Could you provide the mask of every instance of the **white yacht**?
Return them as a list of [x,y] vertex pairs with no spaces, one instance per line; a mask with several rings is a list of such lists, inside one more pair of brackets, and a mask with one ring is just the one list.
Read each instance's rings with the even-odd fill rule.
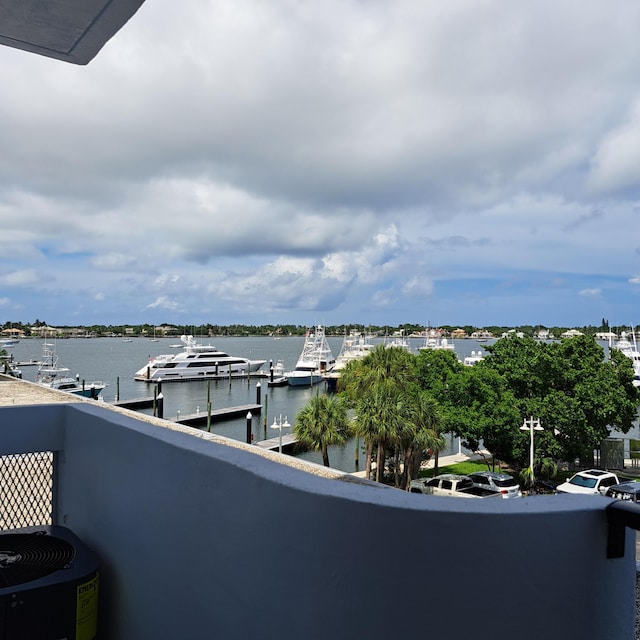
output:
[[358,360],[363,358],[373,350],[375,345],[372,342],[372,338],[358,331],[352,331],[349,335],[344,338],[341,350],[335,362],[334,371],[339,371],[344,368],[347,364],[353,360]]
[[363,359],[373,350],[375,346],[372,342],[372,338],[358,331],[352,331],[349,335],[345,335],[340,352],[335,361],[335,365],[331,371],[325,373],[324,378],[330,391],[336,391],[337,383],[342,371],[350,361]]
[[323,376],[335,367],[335,359],[325,336],[323,327],[319,326],[307,332],[303,349],[294,370],[285,373],[289,386],[311,386],[323,380]]
[[400,330],[400,331],[396,333],[390,338],[385,337],[384,343],[386,347],[391,347],[400,348],[409,352],[411,352],[411,348],[408,339],[405,337],[404,330]]
[[430,329],[427,334],[425,340],[425,344],[419,347],[419,351],[426,350],[448,350],[455,351],[455,345],[446,338],[441,336],[440,332],[433,329]]
[[150,382],[187,381],[206,379],[213,379],[230,376],[248,375],[257,371],[265,364],[266,360],[253,360],[240,356],[232,356],[220,350],[214,346],[198,343],[192,335],[182,335],[181,339],[182,351],[175,353],[156,356],[134,374],[134,380]]
[[620,337],[611,347],[620,351],[631,359],[634,372],[634,378],[633,383],[635,387],[640,387],[640,351],[638,350],[634,334],[632,332],[632,342],[629,338],[627,333],[622,331]]
[[55,349],[55,345],[44,341],[42,349],[42,355],[35,381],[40,385],[48,388],[57,390],[88,398],[97,399],[107,385],[101,381],[81,382],[78,374],[75,378],[69,375],[69,369],[60,365],[58,355]]

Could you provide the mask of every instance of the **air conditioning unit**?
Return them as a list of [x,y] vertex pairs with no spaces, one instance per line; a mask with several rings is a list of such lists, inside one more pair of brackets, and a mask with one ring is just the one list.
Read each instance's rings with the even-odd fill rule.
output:
[[40,526],[0,532],[0,640],[92,640],[97,632],[98,586],[98,564],[97,555],[83,544],[69,529],[59,526]]

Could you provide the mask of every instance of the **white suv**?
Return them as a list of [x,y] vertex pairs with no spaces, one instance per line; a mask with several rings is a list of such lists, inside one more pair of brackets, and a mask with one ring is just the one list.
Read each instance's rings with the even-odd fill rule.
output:
[[614,473],[602,470],[593,469],[581,471],[572,476],[569,480],[557,486],[557,493],[588,494],[594,494],[605,495],[608,488],[619,483],[618,477]]

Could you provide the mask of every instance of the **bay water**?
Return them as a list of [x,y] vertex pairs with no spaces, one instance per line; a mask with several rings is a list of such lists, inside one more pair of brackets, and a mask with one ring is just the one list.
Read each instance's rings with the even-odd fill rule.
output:
[[[279,429],[272,428],[273,421],[286,420],[293,426],[297,414],[315,393],[325,393],[325,384],[321,383],[312,387],[268,387],[268,376],[243,379],[163,383],[164,419],[173,420],[182,415],[207,412],[207,397],[212,402],[212,410],[257,403],[259,394],[263,412],[252,414],[252,433],[255,442],[279,437]],[[71,376],[78,376],[88,385],[96,379],[109,384],[101,395],[106,403],[114,402],[118,394],[120,401],[153,396],[155,384],[133,380],[134,373],[148,362],[151,357],[161,354],[176,353],[180,350],[172,347],[181,341],[175,336],[152,341],[143,337],[126,340],[122,338],[56,339],[48,338],[48,342],[54,344],[61,366],[67,367]],[[210,344],[231,355],[266,360],[263,371],[268,374],[270,364],[282,360],[286,371],[294,368],[303,346],[304,337],[196,337],[199,342]],[[363,446],[354,440],[342,447],[331,447],[329,453],[330,466],[349,472],[364,469]],[[37,361],[41,358],[42,340],[24,338],[7,350],[18,363]],[[246,438],[246,417],[213,422],[211,429],[212,433],[245,442]],[[482,351],[484,345],[471,339],[453,340],[457,357],[461,360],[473,351]],[[37,366],[22,365],[22,378],[33,381],[37,373]],[[441,455],[450,455],[459,451],[458,439],[447,437],[448,447]],[[335,357],[342,346],[342,337],[327,337]],[[305,452],[297,456],[321,464],[321,455],[316,452]],[[424,339],[408,338],[410,348],[415,354],[424,343]],[[373,343],[384,342],[374,338]],[[283,429],[283,435],[291,430]]]

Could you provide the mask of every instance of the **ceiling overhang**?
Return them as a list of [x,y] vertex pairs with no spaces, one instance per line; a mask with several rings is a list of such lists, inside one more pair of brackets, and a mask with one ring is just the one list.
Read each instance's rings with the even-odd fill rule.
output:
[[0,0],[0,44],[76,64],[84,65],[91,61],[110,38],[114,36],[135,13],[145,0]]

